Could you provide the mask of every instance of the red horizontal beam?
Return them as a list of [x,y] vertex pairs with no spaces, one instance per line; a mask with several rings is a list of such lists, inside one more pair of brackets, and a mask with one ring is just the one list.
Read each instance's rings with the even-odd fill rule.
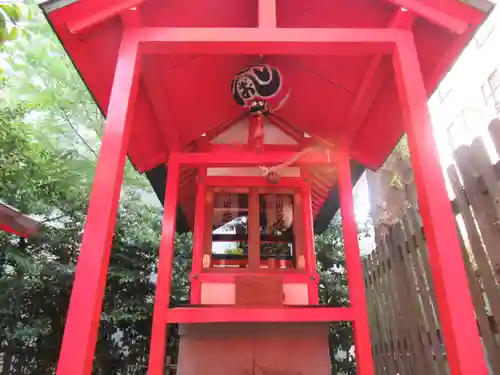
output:
[[207,186],[224,187],[272,187],[277,189],[285,187],[286,188],[301,188],[304,183],[302,179],[298,177],[282,177],[277,184],[271,184],[266,181],[264,177],[254,177],[252,176],[248,177],[240,176],[236,177],[232,176],[210,176],[205,178],[205,183]]
[[455,0],[440,1],[404,0],[385,0],[414,13],[432,23],[458,34],[465,32],[469,26],[469,22],[476,19],[476,17],[470,18],[478,11],[466,5],[458,9],[456,4],[449,4],[458,2]]
[[[235,166],[241,167],[246,166],[261,166],[259,165],[273,166],[288,162],[298,156],[298,152],[265,152],[261,154],[257,154],[250,151],[241,151],[240,149],[232,151],[228,148],[221,152],[201,152],[176,154],[180,164],[184,165],[199,166],[224,166],[228,167]],[[334,164],[343,156],[338,153],[330,151],[311,151],[299,157],[293,165],[300,166],[323,165]]]
[[168,310],[167,315],[168,323],[214,323],[237,322],[324,322],[347,321],[353,320],[353,313],[351,308],[313,307],[309,308],[299,307],[258,308],[218,307],[210,307],[182,308],[176,308]]
[[310,55],[355,54],[359,55],[381,53],[392,53],[400,31],[384,28],[293,28],[194,28],[142,27],[126,31],[127,36],[140,43],[141,53],[210,54],[281,54]]
[[[236,259],[238,260],[232,259],[227,260],[219,259],[212,259],[212,266],[217,265],[222,267],[213,267],[214,269],[223,268],[233,268],[231,267],[225,267],[228,266],[239,266],[244,265],[244,266],[248,265],[248,259]],[[266,266],[270,264],[269,260],[276,263],[278,265],[282,264],[280,259],[271,258],[268,260],[261,260],[260,264]],[[292,261],[288,260],[285,260],[284,263],[287,267],[292,265]],[[261,241],[261,244],[267,242]],[[226,241],[229,242],[235,242],[233,241]],[[284,268],[278,268],[281,269],[286,269]]]
[[[246,144],[224,144],[202,143],[198,142],[198,151],[205,152],[224,152],[227,150],[231,152],[236,151],[241,151],[246,152],[250,150],[250,147]],[[300,151],[303,147],[297,144],[285,144],[281,145],[277,144],[264,144],[265,150],[268,152],[272,151],[287,152],[295,152]]]
[[[239,268],[241,269],[219,268],[210,268],[205,270],[197,276],[197,280],[202,282],[225,283],[234,283],[237,277],[257,277],[265,275],[267,277],[276,277],[281,279],[284,284],[291,283],[306,283],[311,281],[311,275],[304,272],[296,272],[292,269],[269,269],[271,268],[260,269],[261,272],[257,272],[251,273],[247,269]],[[319,280],[319,276],[317,275],[312,275],[317,280]],[[194,274],[192,274],[190,279],[193,279]],[[268,263],[266,261],[262,263]]]

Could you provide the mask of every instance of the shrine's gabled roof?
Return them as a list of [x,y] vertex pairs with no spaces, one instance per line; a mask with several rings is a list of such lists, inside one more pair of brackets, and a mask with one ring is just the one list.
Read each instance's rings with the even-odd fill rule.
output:
[[[147,174],[158,193],[165,188],[165,165],[168,161],[172,138],[176,139],[182,147],[241,115],[241,110],[234,101],[230,91],[231,78],[242,68],[257,61],[263,61],[279,68],[290,89],[289,99],[277,114],[283,122],[332,142],[349,132],[352,139],[351,154],[354,164],[375,169],[383,163],[403,134],[403,129],[390,56],[356,55],[322,56],[300,55],[269,56],[203,55],[145,55],[142,65],[136,121],[128,152],[129,158],[139,171]],[[258,0],[78,0],[53,0],[41,5],[54,29],[101,109],[106,114],[123,26],[119,13],[132,7],[138,13],[144,26],[183,27],[257,27]],[[481,0],[467,0],[468,4],[458,0],[276,0],[276,19],[278,28],[405,28],[413,31],[425,86],[430,96],[491,9],[491,3]],[[317,225],[323,230],[336,210],[335,195],[333,191],[316,213]],[[358,177],[364,168],[356,167],[354,177]]]
[[40,228],[40,223],[33,219],[25,215],[16,209],[10,206],[0,202],[0,231],[5,231],[12,234],[16,235],[20,237],[27,237],[32,235],[36,233]]

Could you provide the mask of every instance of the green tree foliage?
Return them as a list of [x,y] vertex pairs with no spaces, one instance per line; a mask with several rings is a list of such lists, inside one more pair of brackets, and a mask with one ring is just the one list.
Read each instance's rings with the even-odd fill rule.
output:
[[[76,210],[80,211],[84,202],[85,188],[89,186],[90,178],[80,173],[74,168],[78,163],[79,156],[70,150],[56,152],[48,145],[38,141],[37,133],[32,131],[24,119],[30,112],[22,103],[15,108],[0,108],[0,163],[2,167],[0,171],[0,197],[5,203],[15,206],[22,211],[42,215],[55,210],[65,213]],[[74,181],[80,181],[76,185]]]
[[[60,342],[64,319],[60,314],[61,304],[68,302],[68,295],[72,280],[72,270],[77,253],[83,217],[82,213],[85,191],[80,185],[67,182],[79,178],[70,168],[71,156],[51,149],[40,144],[23,121],[28,111],[21,105],[14,109],[1,109],[0,114],[0,162],[2,166],[0,170],[0,197],[4,202],[15,205],[26,212],[32,212],[42,218],[50,218],[56,212],[58,216],[57,227],[46,225],[43,232],[31,242],[19,241],[4,233],[0,234],[2,258],[5,262],[2,268],[3,273],[0,285],[1,304],[0,319],[2,336],[0,345],[5,353],[4,363],[13,363],[18,369],[21,365],[31,370],[32,367],[45,373],[38,367],[44,363],[50,365],[57,354],[52,354],[51,349],[55,351]],[[10,372],[8,364],[3,370],[4,375]]]
[[[22,25],[23,36],[1,45],[0,109],[0,200],[36,217],[43,222],[43,229],[37,236],[26,241],[0,233],[0,351],[4,354],[2,374],[53,374],[57,361],[85,217],[87,202],[103,129],[103,118],[47,23],[36,7],[30,6],[33,17]],[[94,367],[94,374],[144,374],[148,356],[161,220],[161,207],[145,203],[143,198],[150,193],[148,183],[128,164],[113,244]],[[322,303],[334,306],[346,306],[348,298],[339,220],[333,222],[327,231],[316,239],[320,279],[320,296]],[[192,242],[191,234],[176,235],[171,304],[175,306],[188,300]],[[330,330],[333,370],[354,375],[351,326],[347,324],[334,324]],[[175,326],[170,326],[168,352],[174,357],[178,349],[178,337]],[[19,15],[1,6],[0,18],[14,24]]]
[[17,24],[21,21],[22,17],[23,4],[18,4],[18,2],[8,1],[6,2],[0,2],[0,43],[7,41],[16,39],[18,35],[19,31]]
[[[340,216],[336,215],[325,232],[315,237],[315,245],[317,256],[317,269],[320,276],[319,287],[319,295],[320,303],[326,305],[334,307],[345,307],[349,305],[349,298],[345,266],[344,245],[340,220]],[[350,322],[336,322],[330,325],[329,334],[330,353],[332,364],[332,374],[356,374],[356,365],[352,350],[353,343],[352,326]]]
[[[92,176],[102,135],[104,122],[102,115],[62,47],[42,14],[35,5],[29,5],[26,12],[29,19],[22,26],[23,36],[3,45],[0,51],[0,69],[4,70],[1,76],[2,86],[0,93],[0,101],[3,107],[16,108],[21,103],[29,111],[23,120],[40,143],[77,155],[72,167],[78,170],[83,178]],[[148,184],[135,171],[128,162],[125,177],[126,185],[132,189],[148,189]]]
[[[29,131],[29,126],[21,121],[26,115],[26,109],[2,110],[0,120],[0,160],[2,164],[0,175],[0,196],[4,202],[15,205],[24,211],[37,214],[45,223],[42,233],[25,243],[3,233],[0,240],[4,271],[0,283],[0,333],[0,350],[5,353],[4,363],[11,363],[17,374],[52,374],[57,361],[75,266],[81,239],[85,209],[89,186],[71,166],[75,156],[39,143]],[[144,363],[150,334],[154,281],[151,276],[155,271],[161,214],[160,209],[140,203],[140,198],[132,191],[128,191],[122,199],[114,240],[98,346],[107,350],[97,350],[96,373],[106,373],[116,363],[126,366],[130,363]],[[189,238],[185,236],[178,239],[176,267],[183,267],[184,272],[175,272],[179,276],[174,282],[177,298],[185,298],[187,280],[182,279],[187,265],[181,261],[187,257]],[[123,345],[126,341],[128,355],[125,359]],[[6,365],[4,373],[9,373]]]
[[[12,181],[16,183],[1,185],[0,194],[5,202],[15,203],[29,213],[36,207],[36,213],[49,217],[41,234],[20,246],[19,240],[1,233],[1,250],[6,260],[0,286],[0,321],[2,334],[0,348],[5,352],[19,374],[52,374],[58,356],[74,270],[80,244],[88,187],[74,183],[80,177],[69,169],[70,162],[56,150],[42,149],[24,128],[20,120],[22,113],[3,111],[0,131],[0,155],[3,164],[1,181]],[[158,208],[143,204],[135,193],[129,192],[123,197],[114,238],[95,364],[95,374],[119,373],[129,366],[141,366],[146,364],[154,294],[154,274],[156,270],[161,214]],[[177,235],[172,303],[176,304],[187,300],[189,290],[187,277],[190,267],[191,235]],[[61,210],[70,207],[65,214],[52,219],[50,215],[54,209]],[[71,180],[73,184],[59,183],[61,176]]]

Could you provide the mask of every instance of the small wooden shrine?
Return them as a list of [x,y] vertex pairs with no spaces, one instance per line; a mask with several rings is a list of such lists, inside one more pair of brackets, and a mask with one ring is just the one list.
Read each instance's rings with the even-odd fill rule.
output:
[[[306,2],[295,0],[51,0],[42,6],[54,29],[107,118],[66,325],[57,375],[87,375],[91,372],[112,239],[126,157],[150,180],[165,207],[159,253],[159,265],[148,374],[161,375],[164,369],[167,324],[181,323],[181,338],[178,375],[241,374],[329,374],[328,321],[352,321],[358,375],[373,375],[374,371],[364,285],[353,205],[352,184],[354,170],[379,168],[405,132],[408,137],[417,188],[446,348],[452,375],[487,374],[459,244],[427,110],[427,100],[490,11],[491,3],[477,0],[318,0]],[[325,226],[335,213],[335,196],[340,203],[350,297],[350,307],[334,308],[319,306],[313,230]],[[194,241],[190,305],[174,308],[169,306],[175,231],[194,231]]]

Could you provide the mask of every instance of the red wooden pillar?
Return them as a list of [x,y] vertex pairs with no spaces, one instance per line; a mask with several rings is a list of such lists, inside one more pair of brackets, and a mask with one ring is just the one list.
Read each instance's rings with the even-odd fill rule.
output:
[[302,195],[301,200],[303,217],[303,223],[304,233],[303,238],[305,242],[304,245],[305,264],[307,273],[310,277],[308,284],[308,303],[314,305],[319,303],[318,290],[318,284],[317,265],[314,241],[313,218],[310,181],[304,184],[301,190]]
[[452,210],[449,200],[434,138],[427,106],[427,95],[422,78],[417,54],[411,33],[407,33],[399,38],[393,61],[401,104],[410,150],[420,210],[428,244],[429,256],[439,313],[441,320],[446,350],[452,375],[484,375],[488,374],[471,298],[468,292],[469,288]]
[[201,284],[199,278],[203,265],[203,258],[205,243],[207,225],[206,222],[208,220],[207,215],[207,192],[205,180],[206,176],[206,168],[200,167],[198,171],[197,194],[196,200],[195,215],[194,246],[193,250],[192,263],[191,286],[191,296],[190,298],[191,304],[201,304]]
[[248,268],[253,272],[258,272],[260,268],[260,216],[259,193],[257,188],[250,188],[249,194],[248,213]]
[[91,374],[103,297],[104,293],[111,246],[119,201],[129,139],[138,86],[139,62],[137,43],[124,37],[121,43],[108,110],[108,114],[92,189],[80,253],[78,260],[57,371],[57,375],[87,375]]
[[180,170],[180,166],[177,160],[177,154],[171,154],[169,158],[167,179],[164,204],[164,212],[162,222],[162,231],[159,250],[159,259],[158,272],[156,284],[156,292],[153,316],[152,332],[150,346],[150,353],[148,375],[162,375],[164,370],[165,355],[166,349],[168,312],[170,299],[173,261],[174,257],[174,244],[176,223]]
[[362,267],[354,209],[353,190],[351,179],[350,164],[347,156],[338,162],[338,185],[342,223],[342,228],[344,244],[350,304],[354,314],[353,327],[353,331],[356,357],[357,369],[359,375],[374,375],[374,368],[370,337],[368,314],[366,304],[364,277]]

